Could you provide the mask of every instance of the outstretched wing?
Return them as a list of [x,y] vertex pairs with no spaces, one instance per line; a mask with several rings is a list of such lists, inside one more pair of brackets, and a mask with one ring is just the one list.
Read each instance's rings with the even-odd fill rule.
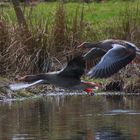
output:
[[84,59],[89,63],[87,64],[92,64],[92,66],[95,66],[101,59],[101,58],[106,52],[100,48],[92,48],[91,50],[84,55]]
[[99,78],[105,78],[110,76],[117,72],[122,68],[124,67],[134,59],[136,55],[136,51],[135,50],[133,51],[129,51],[128,49],[121,45],[116,44],[112,45],[115,46],[107,52],[102,58],[100,62],[88,72],[88,74],[90,78],[94,77]]
[[87,60],[92,59],[90,58],[95,59],[103,56],[106,52],[99,48],[94,48],[92,49],[84,55],[84,59]]
[[14,91],[14,90],[18,90],[26,88],[33,86],[37,84],[41,84],[45,82],[44,80],[40,80],[36,81],[32,83],[28,84],[30,83],[20,83],[10,84],[9,87],[10,89]]
[[80,77],[84,74],[85,68],[85,61],[83,57],[79,56],[77,57],[76,57],[69,61],[67,65],[64,69],[60,71],[59,75],[62,76],[67,77],[71,77],[75,78],[80,79]]

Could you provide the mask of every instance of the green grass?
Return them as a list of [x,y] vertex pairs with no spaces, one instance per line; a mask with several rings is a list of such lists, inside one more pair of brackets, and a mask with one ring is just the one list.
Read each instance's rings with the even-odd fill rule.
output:
[[[92,3],[88,4],[78,3],[68,3],[64,4],[65,8],[66,16],[68,21],[73,19],[74,15],[75,17],[76,9],[79,17],[82,9],[83,9],[84,15],[84,19],[89,23],[95,24],[107,22],[113,18],[115,17],[116,18],[118,17],[120,12],[130,5],[132,6],[136,4],[138,2],[130,2],[118,1],[116,2],[112,1],[108,1],[110,2],[100,3]],[[27,20],[31,20],[32,22],[32,24],[38,24],[38,22],[42,22],[44,24],[47,22],[49,25],[53,21],[56,10],[58,4],[55,2],[48,2],[44,3],[40,3],[37,5],[32,7],[32,8],[29,6],[24,8],[24,5],[23,8],[24,13],[25,11],[26,18]],[[5,7],[1,9],[3,14],[2,15],[5,20],[10,23],[14,23],[16,22],[16,18],[12,5],[9,7]]]
[[105,39],[110,38],[127,40],[134,43],[140,48],[140,42],[139,44],[140,36],[140,6],[138,1],[132,2],[117,0],[117,2],[113,0],[102,3],[91,3],[89,4],[77,2],[73,3],[67,3],[45,2],[40,3],[35,6],[26,6],[26,7],[22,4],[21,6],[27,22],[29,34],[27,32],[23,32],[22,28],[18,25],[16,17],[15,12],[12,5],[6,7],[0,7],[0,23],[2,24],[3,28],[0,33],[2,50],[0,56],[2,56],[0,60],[0,64],[4,66],[0,69],[2,74],[8,74],[12,73],[12,75],[22,72],[24,73],[28,72],[29,73],[42,72],[42,69],[45,64],[47,58],[51,58],[55,57],[63,63],[64,58],[72,52],[74,53],[76,52],[75,47],[84,41],[90,41],[94,42]]

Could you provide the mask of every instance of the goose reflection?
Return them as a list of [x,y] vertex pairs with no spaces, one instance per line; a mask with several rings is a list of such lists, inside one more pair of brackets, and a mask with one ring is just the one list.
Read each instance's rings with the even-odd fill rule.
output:
[[126,136],[119,130],[108,127],[104,128],[102,128],[95,133],[95,140],[128,140],[129,139],[128,136]]
[[78,132],[78,133],[77,137],[74,137],[73,140],[129,140],[131,136],[130,134],[128,135],[123,134],[121,131],[115,128],[109,127],[103,127],[94,131],[92,128],[87,129],[85,132]]

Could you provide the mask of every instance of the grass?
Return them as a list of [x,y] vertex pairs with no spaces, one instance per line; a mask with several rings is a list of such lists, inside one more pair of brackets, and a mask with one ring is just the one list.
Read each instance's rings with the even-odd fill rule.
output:
[[[100,3],[92,3],[88,4],[78,3],[66,3],[65,5],[64,3],[67,20],[72,20],[75,15],[76,10],[78,9],[78,15],[80,15],[82,7],[84,10],[84,15],[85,21],[89,22],[94,24],[103,23],[115,17],[116,18],[118,17],[120,12],[125,8],[130,5],[133,6],[135,6],[136,2],[132,2],[118,1],[116,2],[112,1],[108,1],[110,2]],[[50,22],[47,24],[49,24],[54,20],[54,16],[57,8],[58,3],[54,2],[48,2],[44,3],[39,3],[38,5],[30,7],[31,6],[26,7],[22,6],[22,8],[26,16],[27,20],[31,20],[35,25],[38,22],[42,22],[45,24],[46,22]],[[5,7],[2,9],[1,10],[3,14],[3,17],[7,22],[12,23],[14,24],[16,21],[16,17],[14,11],[14,10],[11,5],[10,7]]]
[[109,38],[114,38],[127,40],[136,43],[137,46],[140,46],[140,17],[139,15],[140,11],[140,7],[138,1],[132,2],[127,2],[119,0],[120,1],[108,1],[104,3],[92,3],[88,4],[84,3],[65,3],[65,4],[53,2],[40,3],[35,6],[26,6],[22,5],[22,9],[26,19],[29,29],[30,34],[28,37],[18,25],[13,7],[10,5],[6,7],[2,7],[0,10],[1,13],[0,18],[0,26],[2,26],[2,29],[0,33],[1,41],[0,59],[0,63],[3,67],[0,70],[0,75],[10,75],[14,76],[19,73],[25,74],[28,73],[28,74],[42,72],[46,72],[46,67],[48,67],[50,61],[55,63],[52,70],[56,70],[60,65],[59,61],[65,63],[64,58],[71,53],[73,55],[74,52],[76,52],[75,47],[79,44],[84,41],[97,41]]

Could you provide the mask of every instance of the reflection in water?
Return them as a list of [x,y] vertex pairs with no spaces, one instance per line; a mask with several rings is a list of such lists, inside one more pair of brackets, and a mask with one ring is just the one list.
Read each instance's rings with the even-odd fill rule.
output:
[[[0,104],[0,140],[10,139],[15,140],[23,139],[48,140],[136,140],[140,139],[140,118],[139,114],[140,110],[140,97],[136,97],[112,96],[108,97],[102,96],[75,95],[71,96],[52,96],[29,100],[9,102]],[[114,115],[103,115],[108,113],[117,113]],[[135,113],[132,116],[131,113]]]
[[112,128],[104,128],[100,129],[100,130],[96,132],[95,140],[127,140],[130,138],[127,136],[123,136],[122,132],[118,130],[116,130]]

